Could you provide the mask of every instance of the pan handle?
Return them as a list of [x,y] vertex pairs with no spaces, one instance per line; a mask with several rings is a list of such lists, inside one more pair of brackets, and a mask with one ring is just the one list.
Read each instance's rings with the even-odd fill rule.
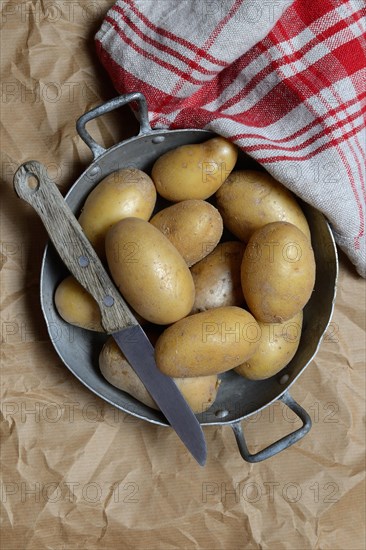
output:
[[139,92],[132,92],[134,93],[125,94],[108,101],[87,112],[78,119],[76,125],[77,131],[82,139],[91,150],[95,159],[104,153],[106,149],[97,143],[90,135],[86,129],[86,124],[90,121],[100,116],[116,109],[133,101],[137,101],[139,105],[139,114],[140,130],[138,136],[152,132],[148,117],[148,109],[145,96]]
[[234,432],[240,453],[243,459],[248,462],[253,463],[259,462],[272,457],[282,451],[286,449],[304,437],[310,430],[312,423],[309,415],[291,396],[287,391],[281,396],[280,400],[285,404],[299,417],[303,424],[303,426],[260,451],[254,454],[251,454],[248,449],[240,421],[232,423],[231,426]]

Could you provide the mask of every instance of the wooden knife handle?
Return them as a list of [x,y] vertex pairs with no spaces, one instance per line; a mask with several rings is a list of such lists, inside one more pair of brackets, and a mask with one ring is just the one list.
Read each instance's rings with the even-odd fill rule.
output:
[[45,167],[37,161],[30,161],[20,166],[14,177],[14,187],[17,194],[34,208],[40,217],[60,257],[69,270],[84,288],[94,297],[100,308],[102,325],[106,332],[111,333],[138,324],[122,297],[114,285],[81,227],[63,198],[56,185],[49,177]]

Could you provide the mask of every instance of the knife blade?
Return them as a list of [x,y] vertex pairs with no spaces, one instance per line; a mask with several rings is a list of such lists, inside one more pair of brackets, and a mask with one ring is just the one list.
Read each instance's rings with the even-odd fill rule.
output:
[[101,323],[106,332],[112,336],[172,427],[200,466],[205,464],[207,452],[205,439],[201,426],[176,385],[173,379],[160,372],[155,363],[154,349],[146,335],[107,273],[68,205],[64,200],[55,183],[50,179],[44,166],[36,161],[29,161],[19,167],[14,176],[14,187],[18,196],[30,204],[39,215],[60,257],[68,269],[79,282],[93,297],[99,305],[101,313]]

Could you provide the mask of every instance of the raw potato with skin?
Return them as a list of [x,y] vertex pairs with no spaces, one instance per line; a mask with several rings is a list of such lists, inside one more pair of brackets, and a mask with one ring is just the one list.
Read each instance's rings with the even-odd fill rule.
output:
[[295,226],[286,222],[273,222],[256,231],[252,236],[245,251],[241,268],[241,279],[244,296],[248,307],[258,321],[274,323],[287,321],[302,309],[309,300],[314,287],[315,279],[315,263],[314,254],[309,239]]
[[[105,379],[114,386],[128,393],[138,400],[151,408],[158,409],[157,405],[121,351],[116,344],[112,336],[106,342],[99,356],[99,364],[101,372]],[[174,379],[175,382],[188,404],[195,413],[200,413],[208,410],[215,401],[220,383],[216,375],[201,377]]]
[[149,220],[156,203],[156,189],[150,177],[139,169],[126,168],[112,173],[105,178],[91,191],[86,200],[78,221],[100,258],[105,259],[105,236],[110,227],[115,223],[127,217],[134,217]]
[[170,324],[188,315],[192,308],[194,302],[195,292],[193,280],[189,269],[181,255],[168,239],[156,228],[148,222],[137,218],[126,218],[113,226],[108,232],[106,238],[106,249],[108,265],[113,279],[121,293],[134,310],[148,321],[158,324]]
[[244,298],[241,285],[240,269],[245,248],[244,244],[238,241],[229,241],[219,244],[211,253],[191,268],[192,277],[195,285],[196,295],[194,304],[192,309],[192,313],[196,313],[217,307],[232,306],[240,306],[244,305]]
[[216,137],[202,143],[181,146],[162,155],[155,163],[152,170],[152,178],[160,195],[173,202],[191,199],[206,199],[216,192],[228,176],[234,167],[238,156],[238,148],[223,137]]
[[170,241],[176,248],[183,257],[189,267],[203,258],[213,250],[218,243],[222,235],[223,229],[223,224],[221,216],[216,208],[206,201],[200,200],[186,200],[173,205],[158,212],[149,222],[160,230]]
[[234,369],[237,373],[246,378],[253,380],[263,380],[275,375],[283,369],[291,360],[294,356],[298,348],[301,335],[303,316],[303,312],[301,311],[291,319],[284,323],[266,323],[258,322],[261,332],[261,336],[258,349],[255,352],[246,362]]
[[292,193],[283,186],[268,173],[252,170],[233,171],[216,194],[217,206],[223,218],[225,226],[242,241],[247,242],[254,231],[269,223],[277,221],[286,221],[295,225],[310,239],[310,230],[306,218]]
[[56,308],[60,316],[67,322],[82,328],[99,332],[104,332],[101,323],[101,316],[99,307],[97,303],[94,299],[73,276],[69,276],[59,284],[56,290],[54,299]]
[[256,350],[259,344],[259,327],[253,316],[248,312],[238,307],[221,307],[198,313],[182,319],[165,330],[158,340],[155,347],[155,357],[158,368],[165,374],[175,377],[187,377],[204,376],[221,373],[236,367],[248,359]]

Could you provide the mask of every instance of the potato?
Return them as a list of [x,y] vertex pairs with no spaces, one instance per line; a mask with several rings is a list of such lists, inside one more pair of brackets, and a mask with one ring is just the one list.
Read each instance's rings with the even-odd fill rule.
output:
[[307,221],[293,194],[267,173],[253,170],[233,171],[216,194],[217,206],[223,218],[225,226],[242,241],[247,242],[254,231],[269,223],[277,221],[286,221],[293,224],[303,231],[306,236],[310,239],[310,232]]
[[101,316],[99,307],[97,303],[94,299],[73,276],[69,276],[59,284],[56,290],[54,299],[56,308],[59,314],[66,322],[90,330],[104,332],[101,323]]
[[203,258],[213,250],[218,243],[222,235],[223,229],[223,224],[222,219],[217,209],[208,202],[201,200],[186,200],[173,205],[158,212],[149,222],[155,226],[164,234],[177,249],[184,259],[189,267]]
[[[128,393],[138,400],[151,408],[158,409],[157,405],[117,345],[112,337],[106,342],[99,356],[99,365],[102,374],[106,380],[114,386]],[[220,382],[215,374],[210,376],[180,379],[173,379],[189,405],[195,413],[205,412],[215,401]]]
[[196,292],[195,301],[191,313],[195,313],[218,307],[231,306],[242,306],[244,303],[243,291],[242,293],[240,271],[245,245],[237,241],[229,241],[220,244],[207,256],[199,262],[192,266],[191,270]]
[[202,143],[181,146],[162,155],[155,163],[152,170],[152,178],[160,195],[173,202],[191,199],[205,199],[215,193],[229,175],[236,163],[238,152],[237,147],[222,137],[216,137]]
[[153,212],[156,200],[156,189],[150,177],[140,170],[125,168],[112,173],[102,180],[91,192],[88,196],[78,221],[100,258],[105,259],[105,236],[108,230],[113,224],[126,217],[135,217],[148,220]]
[[111,336],[104,345],[99,356],[99,366],[102,374],[107,381],[114,386],[128,393],[144,404],[152,408],[157,409],[156,404],[136,373],[132,368],[120,349]]
[[180,320],[165,330],[158,340],[155,347],[155,357],[158,368],[165,374],[175,377],[187,377],[204,376],[220,373],[236,367],[248,359],[258,347],[260,334],[259,327],[253,316],[243,309],[236,307],[222,307],[195,314]]
[[195,295],[194,284],[190,271],[181,255],[168,239],[156,228],[148,222],[137,218],[126,218],[113,226],[108,232],[106,238],[106,249],[108,265],[113,279],[122,294],[136,312],[148,321],[158,324],[170,324],[188,315],[193,305]]
[[258,322],[261,332],[258,350],[244,363],[234,369],[237,373],[246,378],[253,380],[262,380],[273,376],[283,369],[291,360],[294,356],[298,348],[300,340],[302,327],[303,314],[302,310],[291,319],[284,323],[266,323]]
[[250,239],[244,254],[241,269],[241,279],[244,296],[249,309],[257,320],[268,323],[284,322],[290,319],[303,308],[310,298],[315,282],[315,263],[313,251],[309,240],[300,229],[287,222],[273,222],[256,231]]
[[176,384],[183,396],[194,413],[198,414],[207,411],[213,404],[217,396],[218,390],[221,382],[215,373],[210,375],[197,377],[173,378]]

